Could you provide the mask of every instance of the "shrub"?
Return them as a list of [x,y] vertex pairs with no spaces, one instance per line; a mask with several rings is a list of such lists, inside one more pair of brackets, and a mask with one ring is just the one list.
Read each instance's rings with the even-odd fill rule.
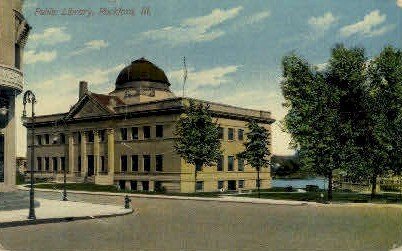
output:
[[400,189],[399,185],[393,184],[381,184],[380,187],[381,190],[387,192],[399,192],[400,190]]
[[284,191],[287,192],[292,192],[293,191],[293,187],[292,186],[288,186],[284,188]]

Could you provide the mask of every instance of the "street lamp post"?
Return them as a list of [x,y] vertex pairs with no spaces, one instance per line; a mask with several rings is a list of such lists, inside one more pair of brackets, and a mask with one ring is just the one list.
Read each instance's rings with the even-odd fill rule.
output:
[[23,117],[24,121],[27,117],[26,112],[26,104],[31,102],[32,106],[32,112],[31,116],[32,120],[32,125],[31,129],[32,131],[31,138],[32,142],[31,147],[31,152],[30,173],[30,201],[29,214],[28,219],[32,220],[36,219],[34,203],[34,169],[35,147],[35,142],[34,144],[35,136],[35,118],[34,105],[36,102],[36,98],[33,92],[29,90],[24,93],[23,100]]
[[[67,178],[66,173],[66,171],[67,173],[65,164],[64,162],[63,171],[63,188],[62,201],[68,201],[67,194],[66,186],[66,182]],[[60,119],[60,120],[63,125],[64,130],[65,132],[67,128],[67,124],[64,117]],[[60,134],[54,138],[58,139],[56,140],[61,140]],[[55,121],[55,128],[57,125],[57,121]]]

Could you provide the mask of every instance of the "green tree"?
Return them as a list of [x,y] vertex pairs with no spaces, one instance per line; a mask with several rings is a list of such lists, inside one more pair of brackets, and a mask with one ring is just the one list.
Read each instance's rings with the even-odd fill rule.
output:
[[367,112],[364,107],[365,93],[365,70],[366,58],[363,48],[346,48],[342,45],[336,45],[331,51],[331,56],[326,67],[320,70],[310,64],[302,58],[292,55],[284,58],[283,65],[285,79],[282,83],[282,89],[289,111],[284,120],[285,129],[292,135],[293,146],[299,150],[302,163],[312,169],[318,174],[323,175],[328,178],[328,199],[332,200],[333,169],[349,169],[351,173],[357,176],[364,174],[361,151],[362,147],[365,143],[364,138],[368,125]]
[[399,173],[401,169],[402,139],[402,52],[392,47],[388,46],[382,50],[380,54],[368,63],[367,68],[367,80],[366,84],[367,90],[367,95],[365,107],[368,112],[370,123],[365,133],[366,143],[364,146],[364,157],[366,168],[366,175],[370,177],[372,187],[371,196],[373,199],[376,191],[377,177],[389,170],[393,170],[395,173]]
[[202,170],[203,165],[209,166],[217,162],[221,155],[221,143],[219,137],[219,128],[217,123],[213,122],[211,113],[208,106],[205,106],[201,103],[197,103],[191,99],[184,112],[180,117],[176,124],[176,128],[175,133],[176,137],[175,142],[174,149],[186,162],[195,166],[194,171],[194,187],[196,192],[197,172]]
[[269,131],[262,126],[258,125],[255,121],[248,122],[248,133],[246,133],[247,139],[244,143],[245,149],[244,151],[238,154],[238,157],[245,159],[250,165],[256,169],[257,173],[257,181],[258,197],[260,197],[260,172],[262,167],[268,167],[270,163],[269,158],[271,154],[269,149],[270,143],[270,135]]

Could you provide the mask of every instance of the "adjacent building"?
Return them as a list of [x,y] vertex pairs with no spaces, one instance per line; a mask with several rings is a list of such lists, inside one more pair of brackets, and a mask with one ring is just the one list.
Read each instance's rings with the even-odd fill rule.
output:
[[30,28],[27,22],[21,12],[23,0],[1,0],[0,3],[0,192],[3,191],[11,190],[15,184],[16,166],[16,139],[15,98],[22,92],[23,86],[23,73],[21,68],[22,62],[23,49],[26,43]]
[[[34,168],[35,176],[55,180],[61,180],[66,169],[68,180],[78,182],[91,182],[96,184],[113,185],[129,190],[165,190],[169,192],[194,192],[195,186],[198,191],[236,190],[256,188],[256,171],[243,160],[236,158],[236,154],[242,151],[247,131],[246,125],[249,120],[256,120],[270,131],[273,120],[270,112],[240,108],[223,104],[199,100],[195,101],[208,104],[213,115],[220,127],[223,152],[221,159],[215,166],[205,167],[198,173],[196,184],[194,178],[194,166],[188,164],[174,151],[175,125],[190,98],[176,97],[170,89],[170,83],[164,72],[148,60],[142,58],[134,61],[120,72],[116,79],[114,92],[106,94],[97,94],[88,90],[88,83],[83,81],[79,82],[79,93],[78,102],[66,113],[38,116],[35,123],[36,131],[34,143],[31,140],[30,121],[24,125],[28,128],[28,162],[34,157]],[[269,188],[271,183],[270,168],[263,168],[261,175],[261,188]],[[29,155],[32,144],[36,145],[35,156]]]

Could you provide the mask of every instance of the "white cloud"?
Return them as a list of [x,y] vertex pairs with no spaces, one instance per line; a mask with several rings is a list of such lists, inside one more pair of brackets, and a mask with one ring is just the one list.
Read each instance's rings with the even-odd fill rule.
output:
[[50,62],[56,59],[57,55],[57,53],[55,50],[49,51],[38,51],[38,52],[35,50],[29,50],[24,53],[24,63],[27,64],[34,64],[40,62]]
[[334,16],[331,12],[327,12],[322,16],[314,17],[310,17],[308,20],[308,24],[316,30],[323,31],[328,30],[330,27],[332,25],[338,21],[338,18]]
[[29,41],[34,43],[34,45],[40,44],[49,45],[54,45],[60,43],[66,42],[71,40],[71,35],[67,33],[66,32],[66,27],[51,27],[46,29],[41,33],[35,33],[30,36]]
[[402,8],[402,0],[397,0],[396,2],[397,6]]
[[329,63],[327,62],[323,63],[321,63],[314,66],[316,66],[318,71],[321,71],[326,69],[329,65]]
[[378,36],[384,34],[389,31],[395,28],[395,25],[383,25],[386,20],[386,14],[381,14],[379,10],[375,10],[364,16],[363,20],[356,23],[345,26],[340,29],[340,35],[344,37],[348,37],[357,34],[361,34],[367,36]]
[[[216,86],[229,81],[226,75],[236,72],[239,66],[233,65],[228,66],[221,66],[209,69],[199,71],[195,71],[194,68],[189,68],[187,76],[188,76],[186,84],[187,88],[191,91],[193,91],[198,88],[202,86]],[[176,70],[169,73],[170,78],[171,82],[182,83],[183,79],[183,70]]]
[[220,24],[228,20],[235,18],[244,7],[239,6],[228,10],[214,9],[209,15],[185,19],[177,26],[169,26],[158,29],[148,31],[141,33],[141,39],[148,39],[168,42],[172,45],[175,45],[190,42],[194,42],[211,41],[224,35],[225,31],[215,28]]
[[108,43],[104,40],[92,40],[87,42],[86,42],[83,47],[77,50],[72,52],[71,55],[77,55],[85,53],[89,51],[96,50],[100,50],[100,49],[108,47]]

